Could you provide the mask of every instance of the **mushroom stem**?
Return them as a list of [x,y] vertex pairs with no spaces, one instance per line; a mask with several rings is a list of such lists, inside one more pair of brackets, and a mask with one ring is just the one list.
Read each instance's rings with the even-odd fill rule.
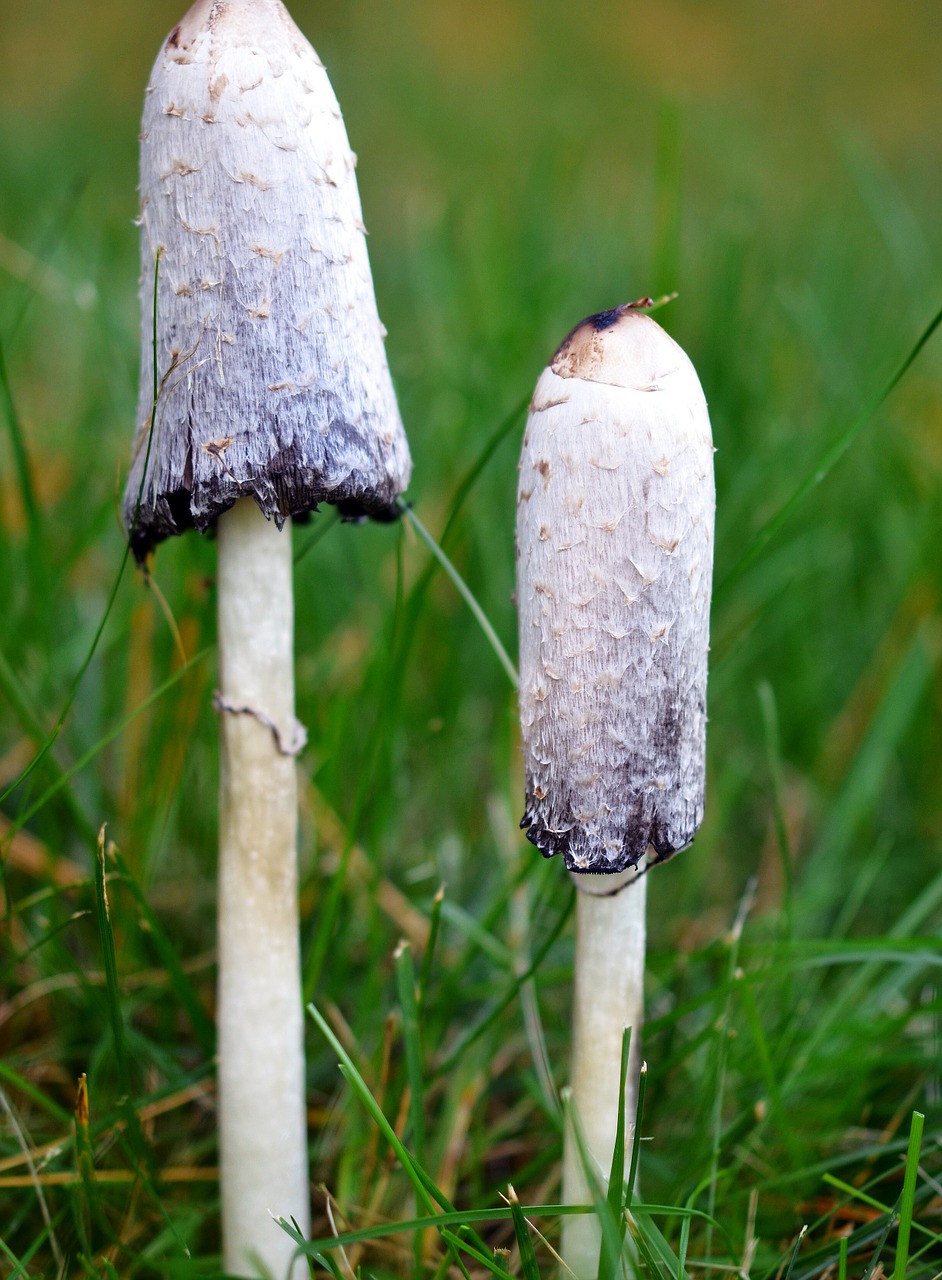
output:
[[218,519],[218,615],[220,660],[221,755],[219,865],[218,1101],[224,1268],[233,1275],[302,1276],[301,1265],[290,1266],[295,1246],[271,1216],[294,1218],[302,1232],[308,1232],[310,1201],[306,1125],[303,1017],[298,930],[296,763],[283,749],[295,736],[294,703],[292,554],[290,525],[280,532],[251,499],[242,499]]
[[[626,1159],[630,1156],[630,1141],[634,1124],[640,1054],[644,980],[646,876],[625,885],[625,874],[579,878],[591,886],[577,892],[576,952],[574,973],[571,1096],[591,1166],[603,1188],[607,1189],[617,1131],[622,1039],[625,1026],[633,1028],[625,1095]],[[590,1280],[597,1275],[602,1237],[599,1219],[594,1214],[566,1216],[563,1220],[561,1255],[578,1280]],[[581,1155],[571,1127],[567,1126],[564,1143],[563,1202],[567,1204],[591,1204],[593,1199]],[[619,884],[626,887],[612,893]]]

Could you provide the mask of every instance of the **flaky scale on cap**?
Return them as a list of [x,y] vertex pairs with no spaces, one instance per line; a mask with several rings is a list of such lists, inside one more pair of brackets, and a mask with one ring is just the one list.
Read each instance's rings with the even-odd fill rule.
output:
[[[249,496],[278,524],[328,501],[348,515],[389,517],[410,476],[411,462],[390,376],[371,278],[354,165],[339,108],[323,66],[280,0],[199,0],[165,41],[149,81],[141,134],[142,368],[137,435],[123,509],[139,559],[162,539],[191,527],[204,531],[239,498]],[[155,270],[159,279],[156,315],[158,395],[150,441],[153,400],[153,298]]]
[[520,641],[520,706],[527,789],[523,828],[545,856],[561,853],[571,871],[610,874],[669,857],[690,843],[704,815],[706,688],[714,523],[713,448],[706,404],[695,371],[683,350],[635,303],[587,318],[570,333],[540,377],[530,408],[520,465],[517,535],[517,589]]

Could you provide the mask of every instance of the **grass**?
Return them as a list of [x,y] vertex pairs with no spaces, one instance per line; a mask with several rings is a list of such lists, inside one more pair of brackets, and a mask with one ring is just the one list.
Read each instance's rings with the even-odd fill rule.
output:
[[[680,293],[659,316],[693,357],[708,395],[718,451],[717,595],[712,626],[708,818],[693,849],[651,876],[644,1138],[628,1234],[646,1269],[664,1276],[929,1277],[940,1272],[940,940],[942,929],[939,560],[942,362],[938,333],[884,395],[942,305],[942,239],[929,175],[938,172],[937,31],[913,10],[886,14],[875,2],[802,11],[802,24],[730,1],[585,20],[558,2],[488,4],[473,23],[456,3],[295,4],[330,69],[355,144],[390,355],[415,458],[414,522],[351,529],[322,516],[297,532],[298,706],[312,743],[301,762],[304,991],[319,1013],[308,1027],[310,1128],[317,1193],[310,1257],[342,1276],[554,1275],[571,964],[571,887],[517,832],[522,793],[513,690],[501,658],[420,532],[438,542],[503,649],[514,657],[513,510],[522,407],[550,350],[581,315],[642,294]],[[159,550],[152,590],[128,567],[114,501],[131,440],[136,398],[134,139],[146,65],[178,13],[169,0],[125,14],[110,0],[73,31],[51,1],[11,16],[0,141],[0,794],[0,891],[0,1275],[204,1277],[219,1274],[213,1097],[215,785],[213,547],[193,536]]]

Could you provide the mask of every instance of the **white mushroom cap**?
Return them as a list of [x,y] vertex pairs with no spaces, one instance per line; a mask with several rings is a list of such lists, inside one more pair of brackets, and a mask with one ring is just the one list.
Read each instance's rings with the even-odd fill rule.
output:
[[[390,377],[371,278],[354,166],[339,107],[322,64],[279,0],[199,0],[168,37],[158,57],[148,87],[141,134],[142,370],[137,439],[125,499],[125,517],[140,557],[162,539],[192,526],[204,531],[240,497],[251,496],[278,524],[326,500],[347,513],[386,516],[410,477],[411,463]],[[159,253],[156,364],[160,391],[149,445],[153,396],[153,288]],[[140,512],[133,524],[147,457]]]
[[520,706],[528,798],[522,827],[546,857],[561,852],[570,871],[610,874],[638,865],[647,855],[660,861],[689,844],[704,815],[706,688],[714,522],[713,448],[706,404],[695,372],[685,353],[656,323],[631,304],[588,318],[571,332],[537,382],[524,438],[518,495],[517,577],[520,641]]

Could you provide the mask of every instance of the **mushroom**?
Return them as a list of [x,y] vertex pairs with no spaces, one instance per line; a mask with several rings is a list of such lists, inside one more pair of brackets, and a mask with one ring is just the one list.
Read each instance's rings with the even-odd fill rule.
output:
[[[706,689],[714,514],[713,449],[706,405],[696,373],[683,350],[642,310],[649,298],[588,317],[568,335],[537,382],[524,437],[518,492],[517,558],[520,664],[520,713],[526,777],[526,811],[521,825],[545,857],[561,854],[578,890],[571,1094],[591,1164],[604,1186],[610,1171],[616,1137],[623,1027],[633,1027],[626,1116],[633,1117],[638,1072],[644,972],[646,868],[689,846],[704,814]],[[596,1218],[580,1215],[564,1219],[562,1255],[579,1278],[596,1275],[601,1235]],[[577,1141],[566,1132],[563,1200],[578,1205],[592,1201]]]
[[216,530],[218,541],[219,708],[221,715],[218,1044],[220,1169],[225,1270],[242,1276],[260,1267],[277,1276],[307,1274],[291,1262],[294,1246],[270,1213],[310,1223],[298,928],[296,755],[304,741],[294,718],[291,519],[331,502],[347,517],[394,518],[394,502],[409,480],[411,461],[389,373],[369,266],[352,154],[327,72],[279,0],[197,0],[160,50],[148,87],[141,134],[142,368],[139,425],[123,509],[131,543],[141,563],[161,540],[189,529]]

